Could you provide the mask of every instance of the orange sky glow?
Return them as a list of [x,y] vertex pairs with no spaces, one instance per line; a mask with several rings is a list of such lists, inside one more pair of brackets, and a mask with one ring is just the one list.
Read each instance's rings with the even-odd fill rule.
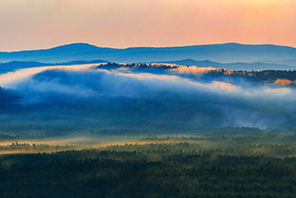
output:
[[296,47],[296,0],[211,0],[205,1],[183,0],[84,0],[0,0],[0,51],[10,51],[28,49],[47,48],[63,44],[78,42],[84,42],[104,47],[111,47],[122,48],[136,46],[169,46],[192,45],[233,42],[252,44],[272,44],[292,46]]

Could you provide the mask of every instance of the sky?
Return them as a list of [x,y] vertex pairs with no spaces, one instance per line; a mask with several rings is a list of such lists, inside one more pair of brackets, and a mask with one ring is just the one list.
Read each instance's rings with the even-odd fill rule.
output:
[[296,47],[296,0],[210,0],[204,1],[194,0],[78,0],[0,0],[0,51],[14,51],[18,50],[48,48],[64,44],[80,42],[88,43],[103,47],[110,47],[121,48],[141,46],[177,46],[235,42],[249,44],[271,44],[284,45]]

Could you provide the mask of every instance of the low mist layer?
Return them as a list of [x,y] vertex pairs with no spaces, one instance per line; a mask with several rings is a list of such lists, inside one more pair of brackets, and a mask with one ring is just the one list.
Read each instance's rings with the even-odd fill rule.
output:
[[294,84],[284,82],[294,82],[293,72],[268,71],[260,72],[236,72],[222,69],[190,67],[164,64],[139,65],[135,64],[128,65],[124,64],[101,64],[97,65],[55,66],[24,69],[0,75],[0,84],[4,89],[0,90],[1,99],[7,102],[2,102],[0,120],[10,125],[19,124],[54,126],[67,126],[75,128],[100,129],[109,129],[146,130],[150,132],[156,131],[185,130],[189,131],[195,127],[223,127],[230,126],[239,127],[243,126],[265,128],[293,128],[296,120],[295,111],[295,104],[296,94]]

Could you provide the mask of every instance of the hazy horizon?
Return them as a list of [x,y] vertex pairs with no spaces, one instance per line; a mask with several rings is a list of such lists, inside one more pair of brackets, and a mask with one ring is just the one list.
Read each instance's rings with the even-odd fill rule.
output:
[[218,45],[233,44],[242,45],[253,46],[258,45],[258,46],[262,45],[262,46],[266,45],[277,46],[285,47],[296,48],[296,46],[282,45],[267,43],[260,43],[256,44],[252,43],[246,43],[232,42],[214,43],[199,44],[185,45],[180,45],[162,46],[134,46],[120,47],[102,46],[97,45],[92,43],[82,42],[72,42],[70,43],[63,43],[56,45],[40,48],[27,49],[13,50],[11,51],[7,50],[0,51],[1,52],[15,52],[28,51],[41,50],[45,50],[63,46],[66,46],[76,44],[85,44],[98,47],[101,48],[123,49],[134,48],[164,48],[183,47],[199,46],[214,45]]
[[117,48],[138,47],[145,47],[181,46],[235,42],[235,43],[270,44],[296,47],[296,41],[294,37],[296,30],[295,14],[296,0],[271,1],[263,0],[258,1],[252,0],[240,1],[229,0],[225,1],[213,0],[205,2],[185,0],[169,1],[162,0],[158,1],[148,0],[144,2],[140,2],[133,0],[122,1],[116,0],[89,0],[85,2],[74,0],[49,0],[45,1],[33,0],[1,0],[0,5],[0,22],[1,26],[0,39],[0,51],[15,51],[35,49],[42,49],[63,44],[81,42],[93,44],[97,46]]

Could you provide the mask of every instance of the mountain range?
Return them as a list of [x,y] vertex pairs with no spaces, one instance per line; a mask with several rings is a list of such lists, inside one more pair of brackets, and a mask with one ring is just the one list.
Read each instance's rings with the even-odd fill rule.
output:
[[215,62],[207,60],[199,61],[191,59],[183,59],[185,60],[167,61],[161,61],[158,63],[166,63],[179,65],[186,66],[208,67],[218,68],[222,68],[230,70],[249,70],[247,71],[256,70],[295,70],[296,68],[295,66],[290,65],[286,64],[274,63],[256,62],[250,63],[239,62],[233,63],[223,63]]
[[55,63],[60,62],[66,62],[80,60],[86,60],[86,61],[98,59],[116,62],[143,62],[160,61],[164,60],[171,61],[186,59],[207,60],[224,63],[235,62],[260,62],[261,60],[276,61],[283,61],[294,60],[296,56],[296,48],[284,46],[268,45],[247,45],[234,43],[203,45],[172,47],[137,47],[122,49],[108,48],[104,48],[84,43],[74,43],[48,49],[34,50],[7,52],[0,52],[0,62],[21,61],[34,61]]
[[[184,66],[210,67],[215,68],[222,68],[230,70],[244,70],[248,71],[255,70],[295,70],[296,68],[295,66],[287,65],[288,64],[268,63],[261,62],[251,63],[245,63],[241,62],[233,63],[222,63],[210,61],[209,60],[199,61],[191,59],[186,59],[182,60],[170,61],[149,62],[151,63],[155,63],[174,64]],[[13,61],[5,63],[0,63],[0,74],[17,70],[19,69],[37,67],[46,66],[75,65],[92,64],[107,63],[111,61],[100,60],[84,61],[74,61],[58,63],[47,63],[32,61]]]
[[105,48],[99,47],[85,43],[74,43],[47,49],[6,52],[0,52],[0,72],[10,71],[16,69],[30,67],[49,65],[64,65],[94,63],[109,62],[134,63],[149,63],[154,62],[171,63],[181,65],[222,68],[237,70],[264,70],[268,69],[283,70],[294,70],[296,63],[296,48],[284,46],[270,45],[248,45],[233,43],[205,45],[186,46],[176,47],[136,47],[123,49],[109,48]]

